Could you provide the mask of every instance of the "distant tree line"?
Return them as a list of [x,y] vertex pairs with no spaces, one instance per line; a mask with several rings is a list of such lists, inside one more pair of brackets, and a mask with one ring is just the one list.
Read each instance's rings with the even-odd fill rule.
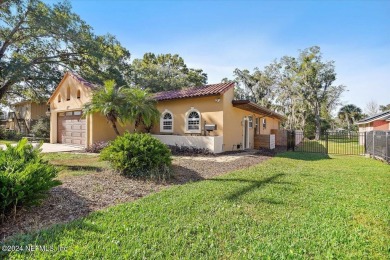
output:
[[[252,73],[246,69],[238,69],[234,70],[235,80],[242,88],[235,92],[237,96],[246,95],[255,102],[263,106],[274,109],[287,116],[287,120],[285,123],[285,128],[290,129],[309,130],[315,133],[317,138],[319,138],[319,133],[324,130],[330,128],[331,111],[335,109],[340,103],[340,97],[346,87],[342,85],[335,85],[333,84],[336,79],[336,75],[334,61],[323,61],[321,52],[319,46],[314,46],[300,51],[298,57],[285,56],[264,67],[264,69],[255,68]],[[224,82],[229,79],[223,79]]]

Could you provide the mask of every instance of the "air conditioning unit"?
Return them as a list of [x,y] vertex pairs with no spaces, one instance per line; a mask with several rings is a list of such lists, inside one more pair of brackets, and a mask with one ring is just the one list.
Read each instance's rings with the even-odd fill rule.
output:
[[205,124],[205,127],[204,127],[206,131],[212,131],[217,130],[217,125],[215,124]]

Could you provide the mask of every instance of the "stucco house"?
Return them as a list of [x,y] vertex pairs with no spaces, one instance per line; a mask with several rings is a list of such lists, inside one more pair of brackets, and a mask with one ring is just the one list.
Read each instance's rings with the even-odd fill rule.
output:
[[[281,115],[247,100],[234,100],[234,83],[219,83],[180,90],[157,93],[154,97],[158,101],[157,108],[161,114],[160,122],[152,127],[149,132],[166,144],[184,146],[194,146],[208,149],[215,153],[226,151],[263,147],[271,147],[275,145],[275,136],[270,133],[280,128],[280,123],[286,118]],[[82,117],[82,109],[84,104],[90,101],[95,86],[69,71],[59,84],[49,100],[51,115],[51,128],[50,143],[63,143],[87,146],[99,141],[113,140],[116,136],[114,131],[101,114],[95,114]],[[134,126],[129,124],[124,126],[119,126],[119,132],[134,131]]]
[[7,119],[6,128],[10,130],[14,130],[23,134],[29,134],[33,125],[42,117],[46,116],[46,112],[48,111],[48,105],[44,103],[40,103],[29,100],[25,100],[11,105],[11,110]]
[[361,120],[356,123],[359,127],[359,132],[380,131],[378,130],[385,131],[390,131],[390,110],[375,115],[370,117],[365,118]]

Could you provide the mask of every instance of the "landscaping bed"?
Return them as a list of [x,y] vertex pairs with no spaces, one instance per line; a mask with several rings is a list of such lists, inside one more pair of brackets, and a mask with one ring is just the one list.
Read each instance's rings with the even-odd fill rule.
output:
[[206,179],[238,169],[246,168],[270,158],[269,154],[263,155],[259,152],[253,152],[235,153],[222,155],[193,157],[187,156],[173,156],[173,178],[168,181],[156,181],[131,179],[110,171],[107,163],[98,160],[98,155],[94,154],[55,153],[45,155],[46,159],[61,169],[58,179],[62,181],[62,185],[56,187],[51,190],[49,196],[41,205],[26,209],[21,209],[16,216],[10,218],[0,226],[0,241],[4,240],[11,235],[18,233],[30,232],[55,224],[68,222],[87,215],[91,212],[117,204],[132,201],[173,185]]

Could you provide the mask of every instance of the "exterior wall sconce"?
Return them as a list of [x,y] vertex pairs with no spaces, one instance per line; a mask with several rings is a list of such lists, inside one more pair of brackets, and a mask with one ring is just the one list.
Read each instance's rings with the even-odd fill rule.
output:
[[47,108],[49,109],[45,112],[46,116],[50,117],[51,113],[50,108]]
[[216,102],[218,103],[222,100],[220,98],[216,98],[215,101]]

